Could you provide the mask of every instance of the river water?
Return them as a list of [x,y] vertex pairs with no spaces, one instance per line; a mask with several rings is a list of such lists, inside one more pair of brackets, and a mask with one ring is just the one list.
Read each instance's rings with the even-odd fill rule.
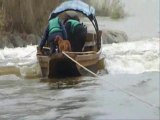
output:
[[[146,119],[158,120],[160,115],[159,112],[159,75],[160,71],[159,67],[160,55],[159,44],[160,46],[160,40],[158,36],[159,32],[158,25],[159,27],[158,16],[158,0],[137,0],[131,1],[123,0],[125,4],[125,9],[131,15],[122,20],[114,21],[107,18],[103,18],[99,17],[98,20],[101,29],[105,29],[106,27],[119,30],[126,32],[129,37],[129,42],[109,44],[103,45],[102,53],[105,58],[105,69],[108,70],[109,74],[100,73],[98,78],[87,76],[76,78],[68,78],[70,82],[63,84],[50,84],[47,82],[40,82],[40,72],[36,57],[36,46],[28,46],[24,48],[18,48],[12,49],[6,48],[0,50],[0,120],[100,120],[123,119],[121,120],[135,119],[139,120]],[[150,22],[141,22],[151,17]],[[136,10],[131,5],[137,6]],[[149,13],[147,15],[145,10]],[[138,27],[135,31],[136,26]],[[148,23],[148,26],[145,25]],[[154,10],[154,14],[152,14]]]

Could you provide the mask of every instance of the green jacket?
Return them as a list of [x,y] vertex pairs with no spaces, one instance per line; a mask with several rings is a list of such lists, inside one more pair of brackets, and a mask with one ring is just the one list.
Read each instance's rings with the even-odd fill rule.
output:
[[60,22],[58,17],[55,18],[50,20],[49,21],[49,35],[54,32],[61,32],[62,30],[61,29]]
[[76,20],[71,20],[73,19],[69,20],[66,22],[71,24],[71,29],[72,33],[73,33],[76,26],[80,25],[80,22]]

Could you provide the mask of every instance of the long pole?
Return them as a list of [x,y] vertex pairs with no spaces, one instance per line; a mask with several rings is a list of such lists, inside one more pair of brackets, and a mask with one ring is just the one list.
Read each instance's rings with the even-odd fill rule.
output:
[[[111,82],[107,81],[107,83],[111,84],[114,88],[118,89],[125,94],[127,94],[129,96],[133,97],[139,101],[148,105],[148,106],[160,109],[159,106],[157,106],[153,104],[152,104],[149,102],[137,96],[133,93],[130,92],[123,89],[117,85],[116,85]],[[62,50],[62,54],[63,54],[71,60],[81,67],[85,70],[92,74],[94,76],[98,78],[99,76],[88,69],[79,63],[68,55],[63,51]]]
[[91,74],[96,77],[97,77],[99,76],[87,68],[82,65],[72,58],[67,54],[63,51],[61,52],[68,58],[81,67],[85,70],[89,72]]

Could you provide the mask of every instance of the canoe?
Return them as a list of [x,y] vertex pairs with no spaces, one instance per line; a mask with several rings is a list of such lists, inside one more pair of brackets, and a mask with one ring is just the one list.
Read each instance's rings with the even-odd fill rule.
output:
[[[87,75],[87,72],[77,64],[72,61],[62,53],[56,53],[50,56],[49,54],[49,50],[50,51],[48,47],[44,47],[43,50],[45,54],[36,55],[41,69],[41,74],[43,78],[55,78],[74,77],[82,75]],[[93,44],[86,42],[84,48],[90,51],[78,52],[64,52],[80,64],[92,71],[92,72],[97,73],[98,71],[99,70],[104,68],[103,58],[101,55],[101,49],[100,49],[97,51],[94,50],[96,46]],[[39,51],[39,49],[36,50]]]
[[[95,73],[99,72],[97,71],[104,68],[104,63],[103,59],[101,55],[101,37],[102,31],[99,30],[97,21],[95,15],[95,10],[94,8],[79,0],[75,1],[76,0],[71,0],[63,3],[54,10],[50,15],[50,19],[57,16],[62,13],[66,11],[74,11],[82,13],[84,15],[89,18],[95,29],[95,32],[88,32],[87,35],[87,39],[84,46],[83,52],[64,52],[75,61],[76,61],[81,65],[85,67]],[[41,54],[37,54],[37,58],[40,66],[42,78],[59,78],[70,77],[74,77],[82,75],[86,75],[89,73],[81,67],[70,59],[65,55],[62,53],[57,53],[50,55],[49,53],[50,51],[48,47],[44,47],[43,49],[44,53],[43,55]],[[37,53],[39,53],[39,48],[37,48]]]

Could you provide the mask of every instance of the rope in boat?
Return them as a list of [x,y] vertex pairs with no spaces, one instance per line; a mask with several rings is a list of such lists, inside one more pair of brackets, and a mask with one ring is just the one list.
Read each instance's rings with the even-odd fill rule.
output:
[[[125,90],[123,89],[119,86],[112,83],[113,82],[105,81],[110,84],[115,88],[118,89],[122,92],[129,96],[133,97],[139,101],[148,105],[148,106],[160,109],[160,107],[150,103],[150,102],[147,101],[137,96],[133,93]],[[67,54],[63,51],[62,50],[62,54],[63,54],[72,61],[81,67],[88,72],[94,76],[98,78],[99,76],[84,66],[82,65],[72,58]]]

